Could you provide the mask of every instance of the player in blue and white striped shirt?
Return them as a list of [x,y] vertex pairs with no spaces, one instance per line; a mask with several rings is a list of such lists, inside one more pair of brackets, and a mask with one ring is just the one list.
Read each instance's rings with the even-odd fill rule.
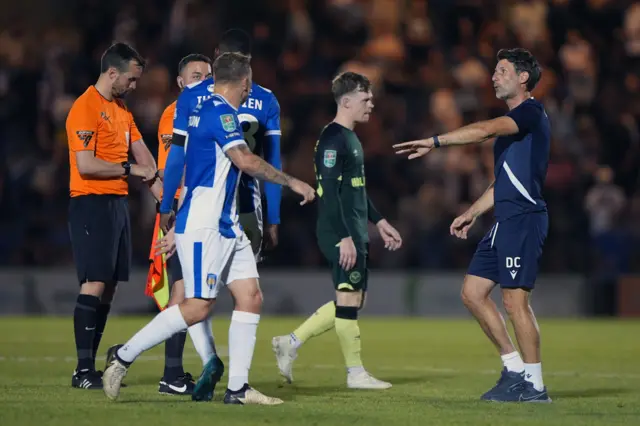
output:
[[[212,98],[201,103],[189,116],[187,133],[184,146],[173,145],[169,156],[184,155],[185,179],[181,204],[176,218],[175,241],[184,276],[185,300],[179,305],[172,306],[159,314],[145,327],[117,350],[113,359],[104,373],[104,389],[106,396],[114,400],[118,397],[122,380],[131,364],[140,354],[190,326],[197,326],[190,331],[197,351],[203,360],[208,359],[191,395],[194,401],[211,401],[217,383],[223,374],[224,366],[214,352],[213,339],[209,318],[221,285],[227,285],[235,302],[229,332],[229,380],[224,400],[225,404],[251,404],[274,405],[282,403],[281,399],[265,396],[248,385],[248,376],[254,349],[262,301],[255,258],[249,241],[240,226],[236,197],[240,174],[246,173],[256,178],[287,186],[304,197],[302,204],[315,199],[315,191],[309,185],[281,172],[250,151],[240,131],[237,109],[247,98],[251,89],[251,70],[249,57],[236,53],[225,53],[217,58],[212,68],[217,82]],[[183,167],[177,162],[168,161],[165,169],[163,195],[160,211],[162,215],[170,214],[174,197],[180,183]],[[193,338],[198,332],[202,338]]]
[[[244,137],[250,150],[255,154],[262,157],[276,169],[281,170],[280,145],[281,130],[280,125],[280,107],[277,99],[273,92],[253,82],[248,97],[238,109],[238,116]],[[238,210],[243,228],[250,240],[257,260],[261,260],[261,251],[263,243],[263,222],[262,193],[257,180],[249,175],[243,174],[240,179],[238,198]],[[214,77],[187,86],[178,98],[174,120],[174,141],[187,136],[188,118],[196,107],[213,96],[214,86]],[[268,182],[264,182],[264,193],[266,205],[265,249],[272,249],[277,245],[278,235],[278,227],[280,220],[281,186]],[[217,48],[216,55],[228,52],[237,52],[247,56],[251,56],[251,40],[249,35],[240,29],[231,29],[224,33]]]

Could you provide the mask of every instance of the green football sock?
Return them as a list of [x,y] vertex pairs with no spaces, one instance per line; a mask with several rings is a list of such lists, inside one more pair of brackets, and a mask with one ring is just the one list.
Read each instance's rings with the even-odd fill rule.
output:
[[347,368],[362,367],[361,352],[361,348],[360,331],[357,319],[358,307],[343,307],[337,306],[335,324],[336,329]]
[[310,338],[320,335],[333,328],[335,324],[335,310],[336,310],[334,302],[329,302],[322,306],[293,332],[295,338],[301,342],[301,343],[306,341]]

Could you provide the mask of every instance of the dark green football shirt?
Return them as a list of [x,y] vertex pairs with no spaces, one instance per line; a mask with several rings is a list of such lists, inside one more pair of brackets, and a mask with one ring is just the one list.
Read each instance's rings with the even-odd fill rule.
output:
[[368,233],[368,221],[375,223],[383,219],[368,197],[365,185],[364,155],[362,145],[354,131],[332,122],[324,128],[316,145],[315,152],[315,170],[317,183],[318,205],[318,214],[316,231],[318,240],[321,246],[336,246],[342,238],[351,236],[358,250],[365,251],[369,240]]

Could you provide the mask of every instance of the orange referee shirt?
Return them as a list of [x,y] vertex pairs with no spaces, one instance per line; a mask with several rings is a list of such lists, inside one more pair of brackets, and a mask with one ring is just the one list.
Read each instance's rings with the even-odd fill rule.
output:
[[132,115],[121,100],[117,99],[109,101],[100,94],[94,86],[90,86],[74,103],[67,117],[66,128],[69,149],[70,169],[70,197],[92,194],[107,194],[128,195],[128,184],[125,176],[105,179],[97,179],[83,178],[78,171],[76,157],[76,152],[86,150],[94,151],[95,157],[113,163],[121,163],[128,160],[130,143],[143,139],[135,123]]
[[[177,101],[175,101],[165,109],[160,119],[158,130],[158,141],[159,145],[158,152],[158,169],[162,170],[165,168],[168,155],[171,146],[173,133],[173,124]],[[180,189],[177,190],[175,198],[179,199]]]

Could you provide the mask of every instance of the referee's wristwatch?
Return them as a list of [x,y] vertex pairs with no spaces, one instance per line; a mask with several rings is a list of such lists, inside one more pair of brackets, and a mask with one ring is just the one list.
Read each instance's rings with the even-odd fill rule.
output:
[[127,161],[125,161],[121,163],[121,164],[124,169],[124,176],[129,176],[131,171],[131,163]]

